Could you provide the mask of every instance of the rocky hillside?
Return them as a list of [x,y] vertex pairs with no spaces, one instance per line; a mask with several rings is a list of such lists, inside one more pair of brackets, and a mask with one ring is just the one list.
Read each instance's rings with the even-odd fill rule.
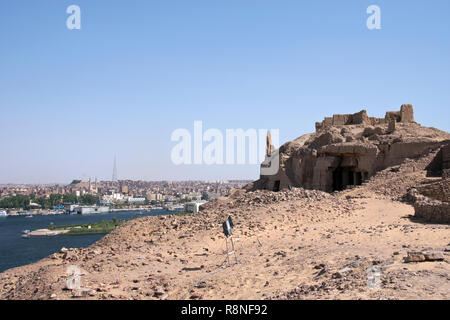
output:
[[[417,160],[410,160],[380,172],[361,186],[340,192],[330,193],[293,188],[277,192],[262,190],[251,192],[236,190],[228,197],[209,202],[199,214],[187,216],[143,217],[126,223],[87,249],[66,248],[34,264],[8,270],[0,275],[0,299],[262,299],[450,299],[449,259],[450,229],[447,225],[425,223],[414,218],[414,208],[406,202],[400,202],[410,186],[427,180],[425,168],[432,158],[431,154]],[[225,240],[221,224],[230,215],[234,221],[238,265],[227,265]],[[381,286],[378,290],[367,287],[367,269],[373,265],[381,267]],[[80,268],[80,289],[69,289],[67,281],[73,270],[73,266]]]

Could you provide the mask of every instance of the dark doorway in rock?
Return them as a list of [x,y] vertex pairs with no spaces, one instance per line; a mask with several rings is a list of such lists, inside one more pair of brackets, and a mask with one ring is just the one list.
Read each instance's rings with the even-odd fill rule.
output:
[[333,191],[342,191],[344,187],[343,182],[343,171],[342,167],[337,167],[333,172]]
[[368,180],[369,177],[368,172],[364,172],[363,175],[363,181],[364,181]]
[[356,172],[354,167],[337,167],[333,172],[333,191],[341,191],[345,189],[349,186],[352,187],[356,185],[361,185],[363,177],[361,172]]
[[276,192],[280,191],[280,180],[276,180],[278,181],[275,181],[273,191]]
[[362,173],[360,172],[356,172],[355,176],[356,178],[355,184],[357,185],[361,185],[363,181]]
[[354,171],[352,169],[348,169],[347,173],[348,175],[348,183],[346,185],[354,186],[353,185],[355,184],[355,178]]

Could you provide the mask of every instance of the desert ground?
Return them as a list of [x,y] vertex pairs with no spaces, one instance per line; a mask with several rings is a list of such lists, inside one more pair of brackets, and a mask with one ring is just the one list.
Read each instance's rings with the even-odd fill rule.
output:
[[[402,165],[382,171],[361,186],[332,194],[295,188],[278,192],[262,191],[246,192],[238,190],[228,197],[212,201],[197,215],[146,217],[127,222],[87,249],[64,249],[34,264],[8,270],[0,275],[0,299],[239,299],[450,299],[450,229],[448,224],[430,224],[414,217],[414,208],[403,200],[408,188],[428,179],[424,170],[435,154],[431,154],[418,160],[407,160]],[[227,263],[225,237],[222,232],[222,223],[230,215],[235,222],[236,257],[230,254],[230,264]],[[379,288],[368,287],[368,269],[375,265],[382,271]],[[67,283],[72,264],[79,267],[81,287],[70,290]],[[405,262],[408,252],[425,252],[436,258],[429,261]]]

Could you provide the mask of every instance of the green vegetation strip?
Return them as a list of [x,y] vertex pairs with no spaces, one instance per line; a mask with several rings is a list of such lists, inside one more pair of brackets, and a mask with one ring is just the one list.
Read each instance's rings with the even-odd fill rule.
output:
[[182,212],[178,212],[173,215],[177,216],[181,216],[190,215],[193,213],[189,212],[184,212],[184,211]]
[[112,231],[117,227],[124,223],[126,220],[118,220],[114,218],[110,221],[100,221],[96,223],[83,224],[71,225],[58,226],[50,225],[49,228],[51,230],[69,230],[69,232],[64,235],[75,235],[98,234],[106,234]]

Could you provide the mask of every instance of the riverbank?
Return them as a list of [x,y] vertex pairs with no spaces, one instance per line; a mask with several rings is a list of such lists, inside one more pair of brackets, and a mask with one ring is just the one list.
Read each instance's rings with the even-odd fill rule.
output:
[[83,224],[79,224],[59,226],[58,227],[54,226],[49,227],[50,231],[57,232],[57,235],[63,233],[69,235],[76,235],[99,234],[106,234],[112,231],[119,226],[125,222],[125,220],[117,220],[116,218],[112,218],[110,221],[106,221],[102,220],[96,223]]
[[[248,300],[271,299],[372,299],[376,300],[407,299],[419,300],[430,299],[448,300],[450,296],[450,283],[447,276],[450,272],[449,253],[450,230],[448,226],[428,223],[414,217],[414,208],[409,204],[391,199],[401,199],[410,185],[427,178],[425,170],[391,173],[391,179],[377,176],[363,186],[333,194],[295,188],[278,192],[260,191],[233,194],[229,197],[212,201],[197,214],[181,216],[144,217],[127,222],[88,248],[60,250],[34,264],[11,270],[0,274],[0,299],[68,299],[81,297],[77,290],[66,290],[67,266],[76,265],[82,274],[80,278],[82,288],[93,292],[82,299],[206,299],[229,299]],[[222,225],[229,215],[233,217],[236,255],[229,256]],[[433,260],[418,260],[414,262],[406,258],[425,251]]]
[[[66,270],[69,265],[77,265],[81,271],[81,287],[92,290],[93,294],[82,299],[250,299],[285,298],[300,297],[306,299],[449,299],[448,265],[446,261],[419,263],[404,263],[403,259],[410,252],[429,247],[442,250],[448,242],[448,227],[420,223],[404,218],[413,212],[412,206],[386,199],[379,199],[373,195],[364,194],[363,198],[346,198],[346,195],[328,196],[316,201],[306,197],[272,203],[253,205],[255,199],[264,198],[258,194],[247,202],[238,198],[241,208],[232,209],[234,199],[196,215],[140,218],[124,224],[89,248],[62,250],[35,264],[12,270],[0,275],[0,299],[69,299],[77,297],[76,293],[65,289]],[[232,210],[236,234],[240,239],[236,246],[238,264],[227,267],[225,241],[219,222],[224,221]],[[373,264],[379,265],[387,282],[378,291],[368,288],[366,270]],[[266,198],[271,199],[276,195],[270,194]],[[423,237],[417,238],[417,232]]]
[[63,229],[59,230],[41,229],[36,230],[32,231],[28,233],[25,233],[30,236],[47,236],[65,234],[69,232],[70,230]]
[[[70,215],[74,215],[79,213],[73,212],[69,213],[64,210],[35,209],[32,210],[22,211],[19,209],[4,209],[0,208],[0,211],[4,211],[6,215],[5,217],[10,217],[33,216],[49,216]],[[142,213],[145,212],[149,212],[155,210],[166,210],[172,212],[177,212],[184,209],[184,207],[175,205],[176,206],[165,207],[155,206],[149,205],[151,206],[132,207],[134,206],[119,208],[111,208],[106,212],[127,212],[134,211]],[[94,213],[106,213],[104,212],[91,212]]]
[[12,216],[0,218],[0,273],[8,269],[32,263],[37,261],[55,252],[58,252],[62,247],[71,248],[84,248],[101,239],[105,234],[100,233],[96,234],[91,233],[74,235],[64,233],[53,236],[34,236],[24,237],[24,230],[35,230],[48,229],[52,223],[56,226],[61,227],[69,225],[80,225],[96,223],[102,220],[108,221],[114,218],[121,220],[130,220],[138,217],[166,215],[173,214],[165,210],[153,210],[144,212],[136,211],[126,211],[84,215],[68,215],[64,214],[60,215],[37,215],[30,218],[23,216],[12,217]]
[[102,234],[106,234],[112,231],[126,221],[124,220],[118,220],[114,218],[110,221],[101,221],[97,223],[81,224],[58,226],[50,225],[49,229],[40,229],[25,233],[26,235],[33,236],[55,236],[63,234],[72,235]]

